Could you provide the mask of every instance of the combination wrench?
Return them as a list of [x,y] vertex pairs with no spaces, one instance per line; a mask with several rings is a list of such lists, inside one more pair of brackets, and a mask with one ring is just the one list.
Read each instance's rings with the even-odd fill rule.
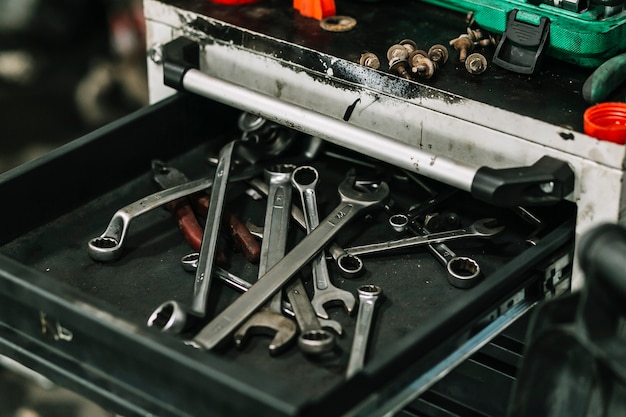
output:
[[337,189],[341,199],[339,204],[311,233],[307,235],[284,257],[272,268],[247,292],[240,297],[217,316],[195,336],[194,342],[199,346],[205,349],[212,349],[226,338],[245,320],[265,302],[277,292],[329,242],[337,233],[344,226],[358,214],[364,210],[380,204],[389,195],[389,188],[385,182],[372,193],[365,193],[354,190],[353,185],[357,176],[351,169]]
[[[288,164],[283,164],[270,167],[266,169],[264,175],[269,187],[264,224],[264,237],[262,241],[258,275],[258,280],[284,256],[287,242],[292,195],[291,176],[295,166]],[[242,346],[248,332],[254,328],[269,329],[275,333],[269,347],[270,354],[277,354],[296,336],[297,330],[294,322],[281,314],[282,295],[279,290],[264,307],[252,315],[234,334],[234,339],[237,346]]]
[[[328,245],[328,250],[332,257],[334,258],[341,275],[347,278],[354,278],[362,274],[364,270],[364,265],[362,261],[359,257],[349,254],[335,242]],[[306,231],[306,225],[303,211],[298,207],[292,204],[291,215],[294,221],[300,226],[302,230]],[[262,194],[267,197],[268,191],[267,185],[262,181],[258,179],[252,179],[247,182],[253,187]],[[251,224],[247,224],[248,228],[252,231],[253,227]]]
[[[218,266],[214,268],[213,275],[219,279],[222,282],[234,289],[242,293],[247,292],[254,285],[247,281],[233,274]],[[181,258],[181,265],[184,270],[188,272],[195,273],[197,269],[199,254],[198,252],[193,252],[185,255]],[[332,330],[340,336],[343,334],[343,330],[342,326],[338,321],[330,319],[317,318],[322,328],[326,328]],[[295,319],[295,313],[290,302],[282,301],[281,307],[284,314]]]
[[345,249],[349,254],[356,255],[365,255],[378,253],[397,249],[422,246],[434,243],[440,243],[451,240],[455,240],[465,238],[489,238],[499,233],[504,230],[504,226],[489,227],[489,224],[494,223],[495,219],[489,218],[478,220],[466,228],[457,229],[449,231],[436,232],[426,235],[415,236],[384,242],[351,247]]
[[374,285],[364,285],[358,288],[359,300],[359,306],[357,315],[357,319],[353,341],[346,373],[346,378],[350,377],[363,368],[364,364],[366,351],[375,305],[378,299],[382,293],[382,289],[378,286]]
[[159,306],[148,319],[148,326],[159,327],[163,332],[179,333],[183,332],[189,323],[189,318],[204,318],[206,314],[207,302],[211,281],[213,266],[217,247],[218,237],[228,181],[230,173],[233,151],[237,141],[231,141],[221,148],[219,155],[219,162],[216,169],[202,242],[198,261],[198,265],[195,277],[192,302],[190,308],[186,308],[176,300],[169,300]]
[[[314,291],[311,303],[317,315],[323,318],[329,318],[329,314],[325,309],[325,305],[329,303],[342,303],[348,314],[351,314],[356,302],[354,295],[348,291],[343,290],[338,288],[332,284],[326,262],[323,249],[320,254],[311,261],[314,286]],[[301,203],[306,225],[306,231],[309,235],[319,224],[319,217],[315,190],[319,179],[319,173],[314,167],[308,166],[301,166],[294,170],[291,179],[292,184],[300,194]]]

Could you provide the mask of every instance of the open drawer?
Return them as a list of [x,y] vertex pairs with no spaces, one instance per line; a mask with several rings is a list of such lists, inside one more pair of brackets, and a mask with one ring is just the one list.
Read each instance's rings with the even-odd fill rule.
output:
[[[147,212],[132,223],[121,259],[108,263],[93,262],[85,249],[88,240],[101,234],[116,211],[156,191],[149,164],[157,158],[181,170],[191,179],[214,175],[206,155],[217,153],[224,142],[240,136],[237,126],[238,110],[200,97],[179,93],[0,176],[0,194],[5,202],[0,220],[0,352],[123,415],[199,416],[268,415],[284,416],[335,415],[376,415],[394,409],[438,380],[438,376],[476,350],[514,319],[542,299],[567,289],[571,272],[576,206],[566,201],[529,209],[542,222],[541,231],[519,215],[519,208],[496,207],[460,190],[437,209],[456,214],[464,226],[483,218],[494,218],[506,229],[490,239],[472,239],[448,243],[458,254],[475,258],[482,268],[482,280],[472,288],[458,289],[448,282],[444,268],[426,249],[417,248],[363,258],[367,272],[356,279],[341,278],[332,262],[328,262],[334,285],[354,293],[364,283],[383,287],[383,300],[377,305],[364,368],[348,379],[345,374],[357,318],[340,308],[329,308],[330,316],[344,327],[335,350],[327,357],[314,359],[301,353],[295,345],[276,357],[268,355],[266,337],[252,337],[240,350],[227,340],[219,349],[201,350],[183,343],[240,296],[214,279],[210,292],[209,316],[204,323],[183,336],[165,334],[145,325],[156,306],[169,299],[190,303],[194,277],[180,267],[180,258],[191,251],[166,209]],[[356,167],[357,174],[367,176],[384,172],[397,211],[429,199],[428,193],[403,176],[400,169],[327,143],[325,153],[306,162],[320,171],[319,207],[322,218],[338,203],[337,185],[354,164],[333,154],[348,154],[382,169]],[[336,239],[344,247],[401,238],[387,223],[388,213],[380,209],[354,219]],[[243,220],[262,225],[265,202],[246,195],[247,185],[241,182],[229,185],[226,205]],[[258,267],[234,252],[227,268],[252,284],[256,280]],[[302,164],[299,147],[306,135],[296,135],[291,156]],[[311,289],[310,274],[306,266],[298,276]],[[290,246],[305,235],[293,226]],[[438,190],[445,185],[426,179],[432,189]]]

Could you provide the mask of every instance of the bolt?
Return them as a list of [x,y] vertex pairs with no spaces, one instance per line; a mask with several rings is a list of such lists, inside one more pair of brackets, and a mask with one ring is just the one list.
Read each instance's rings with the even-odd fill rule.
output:
[[406,49],[408,54],[409,54],[414,51],[417,50],[417,46],[415,42],[413,40],[409,39],[405,39],[401,41],[400,40],[399,45],[401,45]]
[[359,61],[361,65],[365,66],[370,68],[377,69],[380,67],[380,63],[379,59],[375,54],[370,52],[367,52],[362,54]]
[[428,52],[428,56],[433,62],[437,67],[446,63],[449,56],[447,48],[444,45],[438,44],[431,46]]
[[456,49],[459,53],[459,62],[465,62],[468,52],[471,52],[473,50],[474,44],[467,34],[462,34],[457,38],[450,41],[449,44]]
[[473,53],[467,57],[465,62],[465,66],[467,70],[470,74],[475,74],[475,75],[483,73],[487,68],[487,60],[482,54],[478,53]]
[[163,59],[163,45],[159,43],[155,43],[148,51],[148,57],[156,64],[161,64]]
[[408,60],[411,67],[413,73],[417,73],[420,77],[428,79],[432,77],[435,71],[435,65],[426,52],[422,50],[414,50],[409,56]]
[[387,57],[389,61],[389,67],[390,71],[396,73],[405,79],[410,80],[411,76],[407,68],[409,65],[407,60],[408,54],[407,49],[401,45],[397,44],[390,47],[387,52]]

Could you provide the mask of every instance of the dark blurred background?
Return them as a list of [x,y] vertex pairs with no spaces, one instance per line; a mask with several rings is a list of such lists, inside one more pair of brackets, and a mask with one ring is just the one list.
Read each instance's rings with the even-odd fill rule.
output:
[[[145,28],[140,0],[0,0],[0,173],[41,155],[98,127],[146,105],[148,99],[145,60]],[[0,417],[97,417],[115,415],[58,386],[8,358],[0,356]]]
[[0,0],[0,173],[147,104],[147,85],[145,73],[145,28],[140,0]]

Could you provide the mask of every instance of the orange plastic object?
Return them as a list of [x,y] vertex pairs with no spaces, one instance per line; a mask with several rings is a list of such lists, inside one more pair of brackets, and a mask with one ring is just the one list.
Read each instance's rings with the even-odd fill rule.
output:
[[598,104],[587,109],[584,114],[584,130],[587,135],[595,137],[599,139],[609,141],[620,144],[626,144],[626,103],[614,102],[607,102]]
[[209,0],[213,3],[228,5],[239,5],[251,3],[258,1],[259,0]]
[[319,20],[323,19],[330,16],[334,16],[336,13],[336,8],[334,0],[293,0],[293,7],[300,12],[301,15]]

